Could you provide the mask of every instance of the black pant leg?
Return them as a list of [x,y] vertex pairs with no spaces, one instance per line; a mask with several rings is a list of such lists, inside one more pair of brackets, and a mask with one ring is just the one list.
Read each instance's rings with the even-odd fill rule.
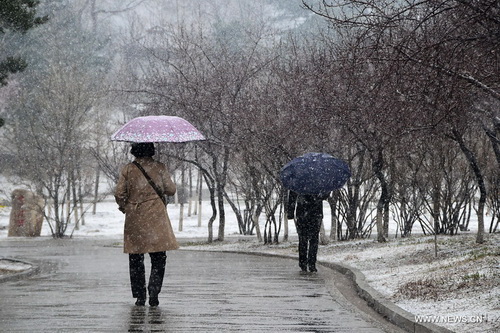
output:
[[307,270],[308,246],[308,240],[307,221],[302,218],[296,220],[296,225],[299,243],[298,245],[299,257],[299,267],[303,270]]
[[319,243],[319,234],[322,220],[320,219],[310,220],[309,237],[309,246],[308,257],[307,262],[308,260],[308,265],[310,268],[315,266],[317,259],[317,255]]
[[146,288],[145,277],[144,254],[129,254],[129,267],[131,286],[133,298],[137,298],[146,299]]
[[307,269],[308,257],[307,252],[308,254],[308,239],[306,235],[299,235],[298,240],[299,238],[299,243],[298,247],[299,253],[299,266],[301,270],[305,270]]
[[163,282],[165,270],[166,262],[166,252],[157,252],[149,254],[151,259],[151,272],[148,287],[149,297],[157,297],[161,290]]
[[309,248],[308,257],[307,261],[310,268],[315,267],[317,256],[319,241],[319,236],[317,233],[316,235],[311,237],[309,241]]

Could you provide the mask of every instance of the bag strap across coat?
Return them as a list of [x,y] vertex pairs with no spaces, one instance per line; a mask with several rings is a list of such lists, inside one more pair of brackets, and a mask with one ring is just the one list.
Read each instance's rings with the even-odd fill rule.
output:
[[158,195],[166,207],[166,203],[167,204],[164,196],[162,192],[152,179],[147,173],[144,169],[137,161],[135,161],[131,162],[139,168],[139,169],[143,174],[147,180],[149,184],[150,184]]

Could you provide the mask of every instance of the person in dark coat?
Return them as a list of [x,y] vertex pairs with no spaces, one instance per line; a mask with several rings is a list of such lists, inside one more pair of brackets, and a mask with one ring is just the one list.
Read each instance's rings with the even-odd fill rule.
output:
[[298,251],[299,249],[299,266],[303,272],[307,272],[308,267],[310,272],[317,272],[316,264],[320,230],[323,217],[323,200],[327,199],[330,194],[322,195],[305,195],[299,194],[293,191],[289,191],[288,196],[287,219],[295,219],[299,242]]
[[[158,296],[162,287],[166,263],[166,251],[178,249],[179,247],[170,222],[165,205],[162,199],[149,182],[137,165],[129,162],[121,171],[115,192],[115,198],[120,210],[125,213],[124,240],[124,252],[129,254],[129,263],[131,287],[133,297],[137,299],[136,304],[140,306],[145,305],[146,293],[149,292],[149,304],[156,307],[159,303]],[[135,161],[146,171],[163,195],[172,195],[176,193],[176,188],[165,165],[151,158],[155,153],[154,145],[150,143],[134,143],[131,149],[131,154],[135,156]],[[148,252],[151,262],[151,273],[146,291],[144,256]]]

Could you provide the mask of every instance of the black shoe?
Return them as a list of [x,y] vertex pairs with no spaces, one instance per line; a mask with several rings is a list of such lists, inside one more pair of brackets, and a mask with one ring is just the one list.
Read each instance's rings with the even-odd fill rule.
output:
[[309,268],[310,272],[317,272],[317,270],[315,266],[310,266]]
[[144,306],[146,301],[145,299],[141,298],[137,298],[136,302],[135,303],[136,306]]
[[158,297],[150,297],[149,301],[149,305],[153,307],[155,307],[159,305],[159,302]]
[[302,272],[307,272],[307,266],[303,266],[302,265],[298,266],[300,267]]

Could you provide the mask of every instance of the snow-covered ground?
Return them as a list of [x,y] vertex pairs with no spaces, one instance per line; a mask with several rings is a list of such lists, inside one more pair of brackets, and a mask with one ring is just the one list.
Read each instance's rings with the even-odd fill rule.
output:
[[[391,226],[392,236],[389,242],[381,244],[372,239],[343,242],[334,242],[320,247],[318,260],[346,264],[359,269],[364,273],[370,285],[396,304],[415,315],[420,316],[418,320],[428,320],[457,332],[498,332],[500,328],[500,251],[500,234],[487,235],[485,244],[478,245],[474,243],[476,225],[470,225],[471,231],[454,237],[438,236],[438,257],[435,256],[434,237],[416,235],[408,239],[394,238],[396,226]],[[255,237],[245,237],[245,241],[235,242],[233,237],[238,237],[238,226],[229,206],[227,206],[225,235],[234,241],[209,244],[190,245],[184,248],[217,251],[235,251],[262,252],[297,256],[297,247],[295,242],[283,242],[277,245],[264,245],[258,242]],[[91,208],[85,217],[85,224],[73,232],[73,237],[102,237],[116,239],[122,238],[124,215],[120,212],[111,197],[97,205],[96,214],[91,214]],[[170,204],[168,210],[177,238],[197,238],[203,241],[208,237],[207,222],[211,214],[209,203],[205,201],[202,210],[201,226],[198,226],[198,215],[187,216],[188,206],[184,206],[183,229],[179,232],[180,205]],[[7,237],[10,211],[10,207],[0,207],[0,239]],[[0,269],[15,270],[23,269],[1,260]],[[325,226],[329,235],[329,213],[325,202]],[[42,236],[50,238],[50,229],[45,222],[42,229]],[[289,233],[293,240],[297,230],[290,220]],[[214,222],[214,235],[217,235],[218,221]],[[67,231],[70,235],[74,226],[70,225]]]
[[20,262],[3,259],[0,258],[0,275],[4,272],[20,272],[28,269],[31,268],[31,265]]

